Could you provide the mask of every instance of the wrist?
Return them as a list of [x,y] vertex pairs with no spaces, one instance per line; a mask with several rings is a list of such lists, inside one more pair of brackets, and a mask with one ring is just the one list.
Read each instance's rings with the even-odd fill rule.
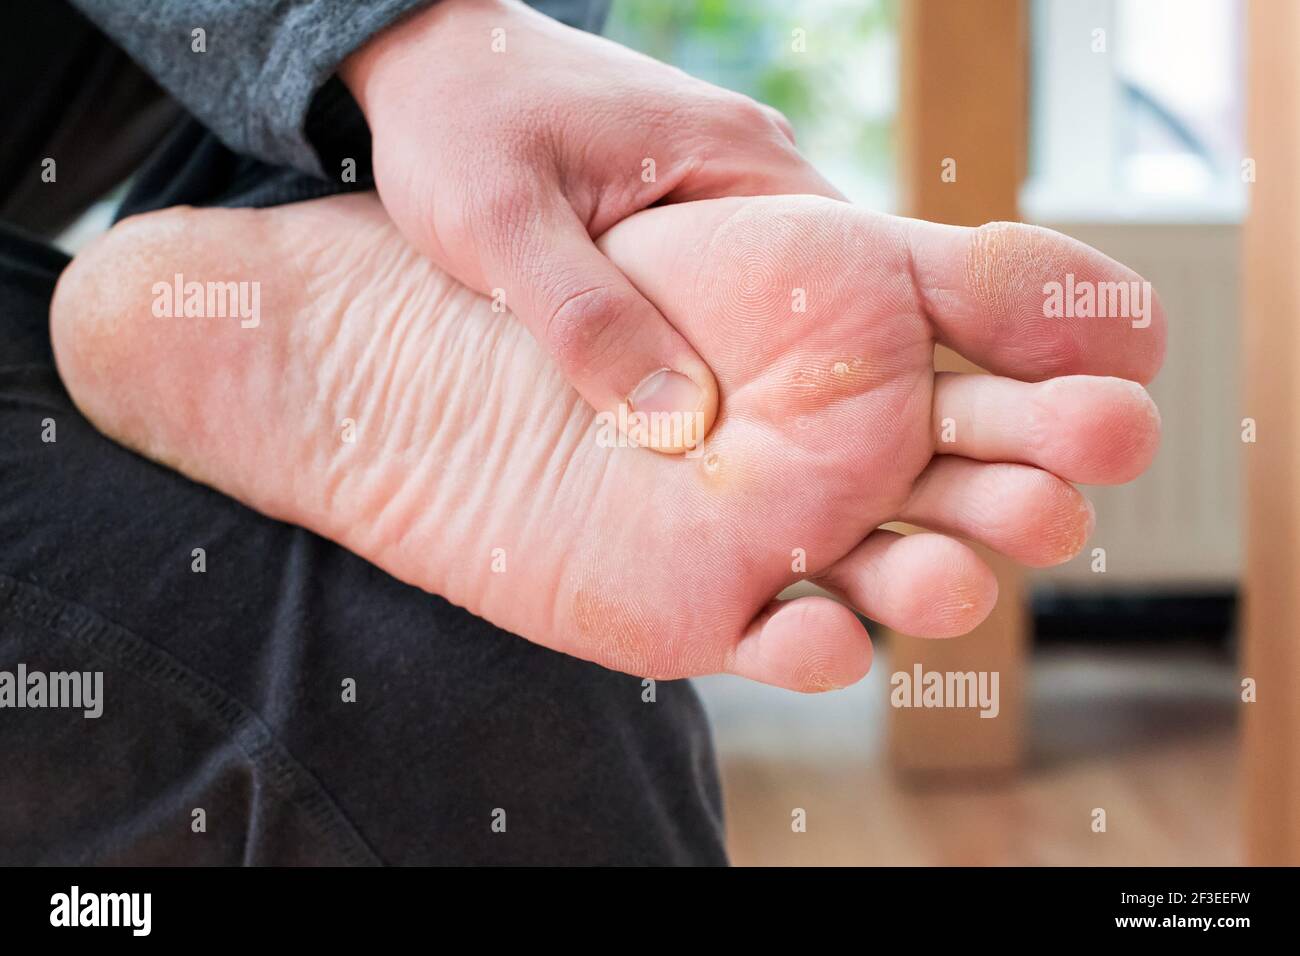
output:
[[518,12],[514,0],[437,0],[428,6],[401,18],[381,31],[352,53],[340,64],[337,73],[372,125],[379,107],[404,88],[410,94],[415,83],[435,70],[442,72],[458,56],[467,53],[466,33],[476,29],[475,20],[482,23],[485,45],[490,40],[489,23],[504,25]]

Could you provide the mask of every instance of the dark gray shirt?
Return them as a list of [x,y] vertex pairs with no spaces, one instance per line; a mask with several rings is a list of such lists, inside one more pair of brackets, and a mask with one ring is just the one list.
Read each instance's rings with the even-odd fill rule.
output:
[[[306,133],[307,114],[343,59],[400,17],[429,5],[429,0],[168,0],[72,0],[78,7],[233,151],[275,164],[287,165],[318,177],[325,175],[318,152]],[[533,0],[531,6],[574,27],[595,31],[603,24],[610,0]],[[194,31],[202,29],[205,52],[194,52]],[[341,95],[341,84],[333,84],[330,93]]]

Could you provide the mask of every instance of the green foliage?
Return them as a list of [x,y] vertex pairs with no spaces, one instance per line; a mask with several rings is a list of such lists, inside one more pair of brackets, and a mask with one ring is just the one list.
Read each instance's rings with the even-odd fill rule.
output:
[[[779,109],[790,118],[801,143],[856,156],[864,176],[890,177],[893,109],[871,109],[855,87],[870,70],[863,70],[862,58],[890,49],[897,24],[897,0],[615,0],[606,34],[613,39],[716,84],[742,92]],[[796,29],[805,32],[806,52],[795,52],[792,41]],[[892,62],[878,64],[890,92],[893,88]]]

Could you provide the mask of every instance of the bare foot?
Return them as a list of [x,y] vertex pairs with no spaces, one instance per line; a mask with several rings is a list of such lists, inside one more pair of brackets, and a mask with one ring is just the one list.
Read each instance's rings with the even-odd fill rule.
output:
[[[1149,320],[1043,318],[1044,283],[1136,280],[1132,273],[1091,249],[1048,231],[998,223],[975,231],[898,219],[811,197],[746,198],[674,205],[637,214],[604,236],[602,248],[712,365],[723,408],[701,455],[672,457],[610,444],[611,432],[561,379],[522,326],[409,250],[372,196],[345,196],[265,210],[175,209],[126,221],[76,259],[61,279],[51,314],[58,367],[77,405],[107,434],[274,517],[318,531],[390,572],[531,640],[623,671],[660,678],[724,671],[806,691],[846,685],[867,672],[871,644],[851,610],[823,597],[773,604],[777,592],[805,576],[826,585],[869,616],[911,634],[948,637],[971,629],[992,609],[997,585],[985,565],[951,534],[979,541],[1032,566],[1066,561],[1081,548],[1093,524],[1089,504],[1067,481],[1127,481],[1148,465],[1158,439],[1158,416],[1143,388],[1163,357],[1164,317],[1153,300]],[[155,306],[177,274],[188,282],[258,282],[260,319],[156,317]],[[934,375],[931,357],[936,340],[1005,376]],[[903,536],[876,529],[897,519],[944,533]]]

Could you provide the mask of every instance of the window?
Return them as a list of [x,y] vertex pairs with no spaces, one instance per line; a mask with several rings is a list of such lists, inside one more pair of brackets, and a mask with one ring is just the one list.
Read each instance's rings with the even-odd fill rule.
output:
[[1240,0],[1035,0],[1032,9],[1033,62],[1031,175],[1021,200],[1027,216],[1040,220],[1140,219],[1145,220],[1233,220],[1241,217],[1245,203],[1243,109],[1242,10]]

